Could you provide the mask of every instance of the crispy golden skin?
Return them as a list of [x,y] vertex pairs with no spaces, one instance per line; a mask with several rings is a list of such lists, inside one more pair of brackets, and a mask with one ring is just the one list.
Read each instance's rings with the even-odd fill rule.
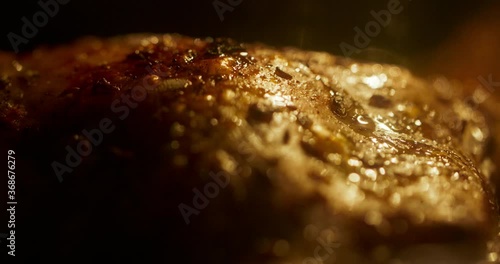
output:
[[[485,118],[458,98],[445,96],[432,84],[413,76],[406,70],[396,66],[357,62],[323,53],[273,48],[256,44],[241,44],[231,40],[196,39],[175,35],[132,35],[109,39],[86,38],[66,46],[42,48],[20,56],[0,54],[1,91],[0,121],[3,125],[1,135],[9,147],[17,151],[22,161],[20,191],[24,190],[26,228],[34,238],[27,246],[40,257],[53,257],[46,245],[61,247],[60,256],[115,254],[119,257],[149,257],[211,263],[318,263],[316,248],[325,241],[331,245],[320,254],[325,263],[401,263],[395,260],[428,263],[442,259],[451,263],[473,263],[487,257],[486,245],[497,225],[497,206],[488,178],[494,168],[485,150],[491,137]],[[92,149],[74,167],[66,161],[67,147],[77,149],[80,143]],[[85,132],[99,129],[104,118],[110,119],[113,132],[102,132],[102,141],[95,145]],[[40,220],[55,233],[48,244],[35,236],[41,232]]]

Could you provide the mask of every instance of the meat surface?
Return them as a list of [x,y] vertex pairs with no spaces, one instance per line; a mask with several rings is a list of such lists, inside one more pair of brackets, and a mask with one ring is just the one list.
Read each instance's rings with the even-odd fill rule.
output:
[[498,224],[497,202],[489,179],[494,171],[490,149],[493,136],[486,117],[461,99],[444,95],[436,84],[413,76],[409,71],[398,66],[359,62],[318,52],[311,52],[290,48],[277,49],[259,44],[244,44],[228,39],[197,39],[176,35],[129,35],[107,39],[86,38],[65,46],[43,47],[22,55],[0,54],[0,114],[2,149],[12,149],[17,153],[20,236],[19,255],[27,258],[80,260],[104,257],[110,260],[151,259],[182,263],[481,263],[497,260],[497,252],[492,252]]

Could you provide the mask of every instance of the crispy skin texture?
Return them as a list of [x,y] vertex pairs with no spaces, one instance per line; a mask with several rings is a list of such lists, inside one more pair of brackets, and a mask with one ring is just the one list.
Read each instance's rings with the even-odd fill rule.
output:
[[[485,118],[458,98],[445,96],[433,85],[396,66],[357,62],[324,53],[272,48],[258,44],[242,44],[226,39],[196,39],[175,35],[130,35],[108,39],[85,38],[69,45],[38,49],[23,55],[0,54],[0,117],[3,146],[16,150],[19,159],[18,184],[23,206],[20,218],[25,228],[27,255],[43,258],[88,258],[104,255],[114,259],[146,258],[182,261],[186,263],[311,263],[319,254],[325,263],[390,263],[397,260],[431,263],[441,259],[452,263],[473,263],[487,258],[487,241],[494,236],[497,223],[497,206],[488,178],[494,168],[485,150],[492,137]],[[67,160],[68,149],[86,152],[80,163],[76,157]],[[54,170],[55,162],[69,167],[63,174]],[[108,133],[96,132],[102,126],[114,128]],[[194,214],[185,216],[188,205]],[[326,243],[331,247],[315,250]]]

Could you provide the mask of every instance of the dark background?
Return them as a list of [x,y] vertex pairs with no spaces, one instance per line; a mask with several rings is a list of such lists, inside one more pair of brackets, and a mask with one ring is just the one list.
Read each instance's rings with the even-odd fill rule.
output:
[[[342,41],[352,45],[355,34],[353,27],[364,28],[367,22],[372,21],[371,10],[378,11],[387,8],[388,0],[320,1],[298,0],[269,1],[259,0],[244,0],[230,12],[224,13],[224,21],[220,21],[212,0],[156,1],[152,0],[132,1],[124,1],[70,0],[68,4],[60,6],[58,14],[49,21],[28,44],[20,46],[22,51],[28,51],[36,45],[63,43],[84,35],[109,36],[137,32],[177,33],[199,37],[211,36],[218,37],[230,37],[247,42],[260,42],[276,46],[294,46],[306,49],[326,51],[337,54],[342,54],[339,45]],[[491,7],[495,0],[462,1],[442,0],[400,0],[405,9],[399,15],[394,15],[388,27],[382,30],[381,34],[373,38],[370,47],[354,57],[402,64],[408,66],[418,58],[424,58],[462,24],[475,14]],[[9,1],[3,3],[0,15],[0,50],[13,50],[7,38],[8,31],[21,34],[22,16],[32,20],[33,14],[41,9],[36,1]],[[228,0],[219,0],[226,4]]]

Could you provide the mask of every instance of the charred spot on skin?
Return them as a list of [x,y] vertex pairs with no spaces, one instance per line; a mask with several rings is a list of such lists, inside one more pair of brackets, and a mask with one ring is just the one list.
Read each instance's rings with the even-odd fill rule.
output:
[[388,108],[392,106],[392,101],[389,99],[381,95],[373,95],[370,99],[369,101],[369,105],[374,107],[381,108]]
[[241,44],[233,40],[229,39],[216,39],[215,41],[208,44],[205,50],[205,53],[199,59],[214,59],[226,57],[230,57],[235,60],[235,64],[240,65],[244,65],[251,64],[255,62],[255,58],[251,57],[245,47]]
[[117,91],[121,91],[120,90],[119,86],[113,85],[105,78],[100,78],[102,79],[98,79],[96,83],[92,86],[92,94],[96,95],[101,94],[109,94]]
[[315,171],[311,172],[309,172],[308,175],[309,178],[314,181],[320,183],[328,184],[331,181],[328,178]]
[[268,123],[272,121],[275,110],[272,106],[269,106],[259,103],[255,104],[253,104],[249,106],[248,112],[247,115],[247,119],[250,121],[261,122]]
[[344,146],[342,140],[335,138],[336,139],[312,138],[303,138],[300,143],[302,150],[308,155],[319,159],[323,161],[328,162],[328,154],[336,153],[341,156],[345,154]]
[[230,55],[228,56],[240,55],[240,53],[245,52],[246,52],[246,49],[242,47],[242,45],[233,40],[229,39],[216,39],[216,40],[208,45],[207,50],[206,56],[209,58],[215,58]]
[[289,80],[293,79],[293,77],[287,73],[283,71],[277,67],[275,69],[275,73],[277,76],[287,80]]
[[288,144],[290,140],[290,134],[289,130],[286,130],[283,136],[283,144]]
[[308,141],[302,140],[300,143],[300,145],[305,154],[312,157],[315,157],[321,160],[325,160],[324,153],[321,149],[317,147],[317,143],[314,141]]

